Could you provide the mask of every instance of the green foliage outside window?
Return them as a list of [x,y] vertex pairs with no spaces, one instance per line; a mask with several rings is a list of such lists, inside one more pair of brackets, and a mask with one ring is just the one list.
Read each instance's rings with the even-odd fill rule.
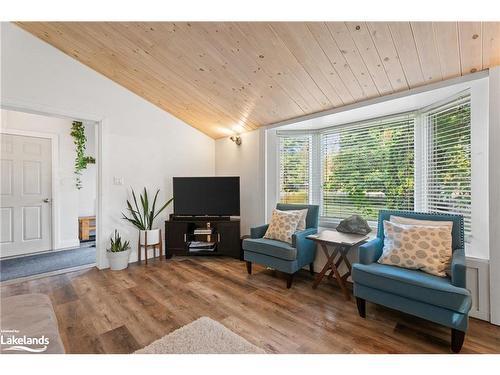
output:
[[402,209],[412,209],[414,204],[414,169],[413,120],[406,124],[395,126],[379,125],[355,131],[329,135],[324,138],[326,150],[323,165],[324,169],[323,194],[323,215],[330,217],[346,217],[355,213],[362,215],[368,219],[376,219],[379,210],[383,208]]
[[429,184],[428,193],[432,199],[430,203],[432,211],[451,213],[458,213],[464,215],[465,232],[470,234],[471,228],[471,138],[470,124],[471,118],[470,103],[468,102],[458,107],[453,107],[430,117],[430,129],[433,151],[430,156],[430,164],[435,167],[429,169],[428,180]]
[[309,175],[310,153],[310,136],[303,137],[286,137],[280,139],[280,153],[281,157],[280,180],[280,202],[285,203],[291,203],[304,204],[309,202]]

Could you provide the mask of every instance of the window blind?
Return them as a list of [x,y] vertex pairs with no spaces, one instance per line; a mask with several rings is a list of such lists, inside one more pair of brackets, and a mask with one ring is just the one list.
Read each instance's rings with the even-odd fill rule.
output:
[[310,196],[311,143],[311,135],[287,136],[279,136],[279,201],[283,203],[308,203]]
[[414,210],[414,116],[407,115],[360,123],[332,129],[321,134],[322,216],[334,218],[345,218],[353,214],[359,214],[370,220],[376,220],[381,208]]
[[426,161],[424,161],[426,172],[421,176],[424,180],[421,194],[424,207],[428,212],[449,213],[455,213],[463,215],[466,235],[471,233],[471,123],[470,96],[467,95],[445,105],[436,108],[424,114],[424,123],[426,135]]

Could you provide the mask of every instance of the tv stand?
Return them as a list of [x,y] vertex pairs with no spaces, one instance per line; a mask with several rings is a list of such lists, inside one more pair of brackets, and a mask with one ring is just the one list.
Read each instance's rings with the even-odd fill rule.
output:
[[[242,259],[242,255],[240,237],[240,220],[227,217],[213,216],[182,216],[171,214],[169,220],[165,221],[165,251],[167,259],[175,255],[180,256],[212,255],[227,256],[239,259]],[[190,243],[193,241],[214,243],[214,249],[209,251],[190,251]],[[208,227],[212,230],[211,234],[194,234],[195,229],[205,229]]]
[[220,216],[198,215],[175,215],[171,214],[170,217],[170,221],[190,221],[188,220],[195,221],[211,221],[209,222],[218,221],[225,221],[236,220],[238,219],[233,219],[232,220],[230,216]]

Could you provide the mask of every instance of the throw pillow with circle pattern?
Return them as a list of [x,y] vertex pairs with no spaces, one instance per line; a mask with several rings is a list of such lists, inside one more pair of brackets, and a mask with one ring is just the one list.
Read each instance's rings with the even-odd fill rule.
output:
[[396,224],[389,221],[384,221],[384,243],[383,252],[377,263],[396,266],[411,269],[417,269],[436,276],[446,277],[445,270],[451,259],[452,253],[452,241],[451,228],[444,226],[427,226]]
[[272,239],[292,244],[292,236],[297,229],[298,224],[302,216],[301,212],[296,210],[292,211],[281,211],[274,208],[272,215],[271,221],[267,230],[263,238]]
[[299,212],[301,215],[301,217],[297,226],[296,230],[299,231],[306,229],[306,219],[308,211],[308,209],[303,209],[301,210],[285,210],[288,212]]

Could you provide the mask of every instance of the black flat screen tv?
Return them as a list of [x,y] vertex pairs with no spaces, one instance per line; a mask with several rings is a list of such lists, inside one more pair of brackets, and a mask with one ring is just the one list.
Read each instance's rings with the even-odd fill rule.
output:
[[174,208],[174,215],[186,215],[199,216],[203,215],[212,216],[240,216],[240,186],[239,177],[173,177],[173,184]]

